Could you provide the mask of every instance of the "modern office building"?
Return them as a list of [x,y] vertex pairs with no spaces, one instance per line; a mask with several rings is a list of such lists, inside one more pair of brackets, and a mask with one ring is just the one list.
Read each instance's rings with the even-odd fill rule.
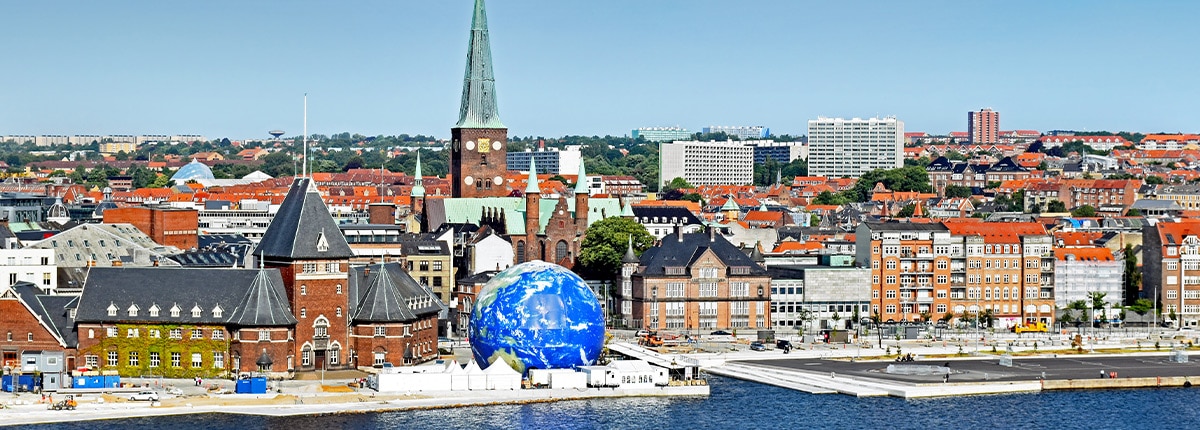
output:
[[662,184],[666,184],[676,177],[682,177],[693,185],[743,185],[753,183],[753,164],[754,148],[739,141],[709,142],[676,141],[661,146],[660,168]]
[[641,138],[649,142],[661,142],[681,140],[688,140],[693,138],[693,133],[681,127],[645,127],[634,129],[631,134],[633,139]]
[[773,159],[777,162],[786,164],[799,159],[808,157],[808,146],[803,142],[798,141],[794,142],[776,142],[772,140],[761,140],[757,141],[744,142],[749,146],[752,146],[754,150],[754,163],[757,164],[765,163],[767,158]]
[[724,133],[729,136],[738,138],[740,140],[762,139],[769,138],[770,132],[769,128],[762,126],[710,126],[702,128],[702,132],[706,134],[715,133]]
[[994,144],[998,143],[999,123],[999,113],[988,108],[977,111],[968,112],[968,133],[970,137],[970,142],[976,144]]
[[869,171],[879,169],[891,169],[903,167],[904,122],[892,117],[863,119],[857,118],[849,119],[820,117],[808,122],[809,174],[816,176],[856,178]]
[[538,150],[528,150],[521,152],[506,152],[507,168],[511,171],[528,171],[530,167],[530,159],[537,159],[535,164],[539,174],[557,174],[561,175],[568,174],[573,175],[578,173],[581,156],[580,148],[576,146],[563,149],[549,148]]

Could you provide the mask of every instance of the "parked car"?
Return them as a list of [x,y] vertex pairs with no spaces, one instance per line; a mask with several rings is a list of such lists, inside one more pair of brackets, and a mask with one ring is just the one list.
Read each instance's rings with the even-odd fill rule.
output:
[[781,339],[776,341],[776,348],[782,350],[786,353],[790,351],[793,347],[793,344],[788,340]]
[[635,334],[635,338],[636,337],[640,338],[645,336],[649,336],[651,333],[650,331],[645,329],[640,329],[642,330],[638,330]]
[[754,351],[765,351],[766,347],[764,343],[755,341],[757,342],[752,342],[750,345],[750,349]]
[[722,330],[717,330],[719,331],[714,331],[709,334],[712,335],[722,335],[729,336],[733,334],[729,332]]
[[130,396],[129,399],[131,401],[158,401],[160,396],[154,391],[141,391],[137,393]]

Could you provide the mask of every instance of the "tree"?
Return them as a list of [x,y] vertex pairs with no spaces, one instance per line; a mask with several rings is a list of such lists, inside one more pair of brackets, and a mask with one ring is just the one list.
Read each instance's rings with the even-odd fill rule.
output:
[[951,312],[946,312],[945,314],[940,317],[938,321],[942,323],[947,323],[953,319],[955,315]]
[[695,187],[687,182],[684,178],[680,177],[675,177],[664,187],[664,191],[668,190],[691,189]]
[[811,204],[820,205],[842,205],[848,203],[850,200],[841,194],[837,194],[827,191],[823,191],[812,200]]
[[971,188],[962,186],[954,185],[947,185],[944,190],[944,196],[948,198],[968,198],[972,197],[973,193]]
[[915,204],[908,204],[903,206],[901,210],[896,214],[896,218],[907,218],[912,217],[915,212]]
[[1138,267],[1138,263],[1137,256],[1131,244],[1127,244],[1123,251],[1124,255],[1124,269],[1123,282],[1126,304],[1131,305],[1136,303],[1142,280],[1142,274]]
[[1086,311],[1090,308],[1085,300],[1076,300],[1068,304],[1067,310],[1073,312],[1075,325],[1078,328],[1083,322],[1087,321]]
[[1156,307],[1152,300],[1144,298],[1138,298],[1134,303],[1128,306],[1128,310],[1132,311],[1140,315],[1144,315],[1148,312],[1152,311]]
[[1047,212],[1055,213],[1059,213],[1066,212],[1067,210],[1064,203],[1058,200],[1053,200],[1048,203]]
[[632,220],[619,217],[609,217],[596,222],[589,226],[581,246],[576,268],[577,272],[589,279],[610,280],[616,279],[621,265],[621,259],[627,249],[631,236],[635,253],[639,254],[643,251],[651,247],[655,239],[648,232],[644,226]]
[[1091,292],[1087,295],[1091,301],[1091,308],[1093,311],[1093,321],[1098,310],[1100,314],[1100,322],[1108,321],[1105,310],[1107,303],[1105,300],[1107,293],[1103,292]]
[[1152,175],[1144,177],[1144,183],[1151,185],[1160,185],[1165,183],[1164,178],[1157,176]]
[[1071,211],[1071,214],[1076,217],[1092,217],[1096,216],[1096,212],[1095,208],[1089,205],[1083,205]]
[[1143,213],[1138,209],[1134,208],[1132,209],[1131,209],[1126,212],[1126,216],[1133,217],[1139,216],[1143,216]]
[[870,198],[871,191],[879,182],[892,191],[915,192],[929,193],[933,191],[929,181],[928,171],[920,167],[911,166],[895,169],[885,170],[879,169],[868,172],[861,176],[856,182],[853,188],[845,192],[846,197],[853,201],[864,202]]

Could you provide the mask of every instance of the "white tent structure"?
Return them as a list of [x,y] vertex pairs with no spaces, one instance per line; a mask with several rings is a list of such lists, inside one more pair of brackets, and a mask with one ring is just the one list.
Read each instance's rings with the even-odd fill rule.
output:
[[476,361],[472,360],[466,366],[464,370],[468,378],[468,389],[473,391],[476,390],[487,390],[487,376],[479,366]]
[[444,373],[450,375],[450,390],[455,391],[465,391],[469,389],[469,376],[466,370],[455,360],[452,360],[447,363]]
[[508,362],[502,359],[498,359],[482,372],[486,374],[486,385],[488,390],[517,390],[521,388],[522,375],[511,367]]

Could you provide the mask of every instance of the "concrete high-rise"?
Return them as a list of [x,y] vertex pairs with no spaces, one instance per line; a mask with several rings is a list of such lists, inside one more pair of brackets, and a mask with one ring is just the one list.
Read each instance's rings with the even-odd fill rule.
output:
[[999,113],[989,108],[985,108],[978,111],[974,111],[968,112],[968,133],[971,143],[978,144],[994,144],[998,143],[999,125]]
[[509,194],[505,185],[507,138],[507,128],[499,119],[484,1],[476,0],[473,15],[459,119],[452,131],[450,163],[451,193],[453,197],[500,197]]
[[683,178],[693,185],[745,185],[753,182],[753,168],[754,148],[739,141],[709,142],[678,141],[661,145],[660,169],[662,185],[667,184],[676,177]]
[[862,119],[858,118],[849,119],[820,117],[808,122],[808,141],[809,152],[808,161],[810,175],[819,176],[856,178],[872,170],[881,169],[893,169],[903,167],[904,123],[894,117]]

